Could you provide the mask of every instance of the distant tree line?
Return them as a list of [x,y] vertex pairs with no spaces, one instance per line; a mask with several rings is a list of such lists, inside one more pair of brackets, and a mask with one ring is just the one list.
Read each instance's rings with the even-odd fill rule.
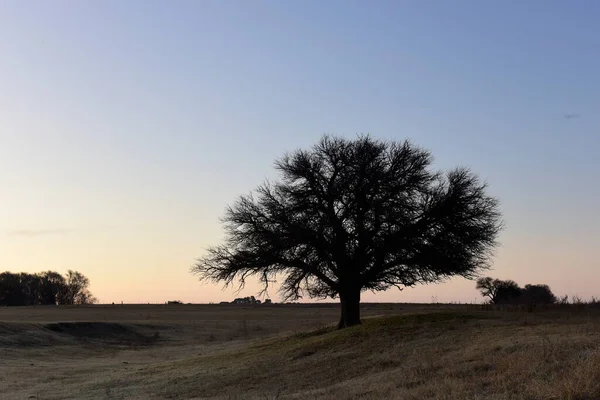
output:
[[557,297],[552,292],[549,286],[544,284],[528,284],[521,288],[514,280],[504,280],[494,279],[490,277],[485,277],[477,280],[477,289],[481,291],[482,296],[487,298],[491,304],[514,304],[541,305],[554,304],[558,302]]
[[24,272],[18,273],[6,272],[0,273],[0,306],[58,305],[65,305],[92,304],[98,302],[89,290],[89,279],[79,272],[69,270],[65,275],[52,271],[47,271],[33,274]]
[[253,296],[249,296],[249,297],[237,298],[231,303],[233,304],[261,304],[261,300],[257,299]]
[[[248,296],[250,297],[242,297],[234,299],[232,302],[228,302],[224,301],[220,302],[220,304],[261,304],[261,300],[257,299],[253,296]],[[263,304],[272,304],[272,303],[271,299],[266,299]]]

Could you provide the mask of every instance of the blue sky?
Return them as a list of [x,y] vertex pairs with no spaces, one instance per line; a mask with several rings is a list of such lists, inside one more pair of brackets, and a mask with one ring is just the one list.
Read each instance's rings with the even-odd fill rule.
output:
[[[227,204],[273,175],[273,161],[287,150],[309,147],[325,132],[348,136],[366,132],[383,139],[410,139],[432,151],[440,168],[467,165],[490,183],[490,192],[500,198],[507,226],[491,275],[524,283],[549,283],[557,294],[596,295],[597,245],[600,241],[600,215],[595,211],[599,196],[600,58],[600,3],[593,1],[373,1],[64,1],[58,2],[0,2],[0,230],[0,269],[31,271],[78,269],[92,279],[92,289],[101,301],[161,302],[171,298],[193,302],[220,301],[234,295],[218,286],[201,285],[189,273],[189,266],[208,247],[223,239],[218,219]],[[470,301],[478,298],[472,282],[458,280],[441,285],[364,296],[365,300],[388,301]]]

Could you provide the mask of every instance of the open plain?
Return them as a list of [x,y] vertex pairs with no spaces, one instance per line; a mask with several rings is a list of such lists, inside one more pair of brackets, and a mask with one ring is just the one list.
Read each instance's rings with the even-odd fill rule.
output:
[[387,398],[410,399],[600,399],[600,310],[584,304],[537,310],[493,310],[474,305],[362,304],[363,325],[335,331],[339,310],[338,304],[300,305],[268,305],[106,305],[62,307],[0,307],[0,399],[277,399],[338,399],[342,398],[369,399]]

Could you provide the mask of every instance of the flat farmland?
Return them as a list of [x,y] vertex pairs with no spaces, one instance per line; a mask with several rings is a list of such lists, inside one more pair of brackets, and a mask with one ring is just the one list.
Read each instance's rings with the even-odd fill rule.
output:
[[0,399],[7,399],[331,399],[345,398],[376,399],[600,399],[600,312],[595,308],[575,306],[530,312],[486,310],[479,306],[426,304],[362,304],[363,325],[338,331],[334,328],[339,317],[339,306],[335,304],[302,305],[292,304],[265,305],[101,305],[74,307],[0,307]]

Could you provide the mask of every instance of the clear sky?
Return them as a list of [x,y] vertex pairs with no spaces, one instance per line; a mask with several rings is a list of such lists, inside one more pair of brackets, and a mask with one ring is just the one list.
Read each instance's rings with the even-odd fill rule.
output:
[[[0,2],[0,269],[14,271],[79,270],[91,279],[93,293],[103,302],[162,302],[176,298],[188,303],[228,300],[235,295],[217,285],[202,285],[188,272],[196,257],[223,238],[219,218],[226,206],[273,175],[273,161],[286,151],[311,146],[325,132],[348,136],[367,132],[380,139],[410,139],[434,152],[437,167],[469,166],[490,184],[490,192],[501,199],[506,225],[491,275],[520,283],[548,283],[557,295],[599,296],[600,194],[600,1],[433,1],[250,0],[203,1],[35,1],[5,0]],[[458,279],[445,284],[362,296],[365,301],[462,301],[480,299],[473,282]],[[256,294],[256,287],[249,287],[242,295]]]

